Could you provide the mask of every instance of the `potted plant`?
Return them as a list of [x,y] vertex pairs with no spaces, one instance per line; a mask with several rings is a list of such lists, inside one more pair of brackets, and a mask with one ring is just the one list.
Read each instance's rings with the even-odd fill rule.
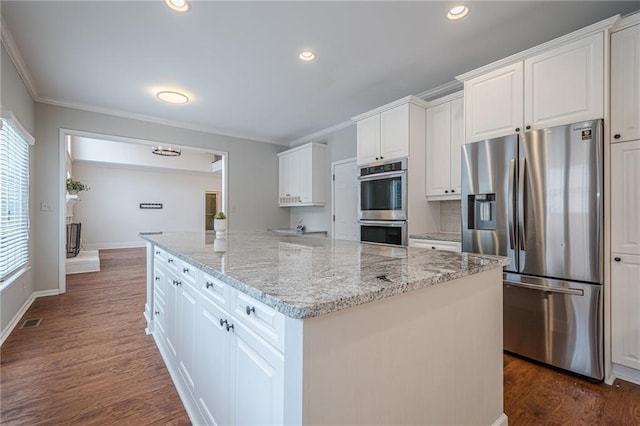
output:
[[90,187],[83,183],[74,179],[73,177],[68,177],[66,183],[66,188],[69,194],[77,194],[78,192],[91,190],[90,189]]
[[223,212],[217,212],[214,217],[214,229],[217,235],[218,234],[223,234],[226,232],[227,228],[227,218]]

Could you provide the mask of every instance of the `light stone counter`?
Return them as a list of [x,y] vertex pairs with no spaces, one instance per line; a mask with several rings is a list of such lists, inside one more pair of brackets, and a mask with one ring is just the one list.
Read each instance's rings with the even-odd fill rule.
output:
[[215,248],[225,248],[223,252],[214,252],[214,235],[210,233],[163,233],[141,234],[142,238],[162,248],[254,298],[274,308],[289,317],[300,319],[314,317],[430,286],[437,285],[492,269],[501,268],[508,263],[508,259],[502,257],[413,248],[383,246],[314,236],[297,236],[277,235],[267,232],[245,233],[230,232],[225,239],[216,241]]

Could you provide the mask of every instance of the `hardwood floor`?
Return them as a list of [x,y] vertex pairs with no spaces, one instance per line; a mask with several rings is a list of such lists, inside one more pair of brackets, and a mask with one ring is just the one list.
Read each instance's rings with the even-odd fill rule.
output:
[[[41,326],[31,329],[16,329],[1,347],[0,378],[0,424],[5,425],[91,425],[120,424],[137,425],[160,424],[182,425],[190,423],[151,336],[144,335],[145,322],[142,315],[145,301],[145,249],[101,250],[101,272],[67,276],[67,291],[64,295],[37,299],[23,319],[42,318]],[[613,386],[590,383],[583,379],[504,354],[504,409],[511,425],[640,425],[640,386],[617,380]]]
[[617,379],[612,386],[591,383],[584,379],[571,374],[543,366],[508,354],[504,354],[504,410],[510,426],[529,425],[622,425],[627,426],[640,425],[640,386]]
[[189,420],[151,336],[145,335],[143,314],[145,299],[145,249],[101,250],[101,272],[71,275],[67,276],[67,291],[64,295],[38,298],[22,319],[42,318],[42,322],[38,327],[30,329],[15,329],[2,346],[0,368],[0,424],[7,425],[81,424],[85,425],[126,424],[142,425],[149,424],[189,424]]

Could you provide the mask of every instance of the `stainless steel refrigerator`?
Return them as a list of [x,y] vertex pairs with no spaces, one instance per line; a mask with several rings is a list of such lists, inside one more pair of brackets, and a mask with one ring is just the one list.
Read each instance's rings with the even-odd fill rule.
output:
[[603,121],[595,120],[467,144],[462,147],[462,251],[507,256],[512,263],[504,268],[504,308],[503,325],[505,350],[598,380],[603,380],[603,321],[602,158]]

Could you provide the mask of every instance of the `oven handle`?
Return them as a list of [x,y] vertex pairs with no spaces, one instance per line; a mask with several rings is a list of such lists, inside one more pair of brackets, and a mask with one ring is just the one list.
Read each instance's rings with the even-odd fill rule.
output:
[[364,176],[358,176],[358,180],[363,181],[375,180],[383,178],[394,177],[401,177],[405,175],[406,175],[406,170],[401,170],[403,171],[382,172],[384,173],[373,174]]
[[401,227],[406,226],[406,222],[404,221],[387,221],[365,220],[359,220],[358,223],[362,225],[374,225],[378,226],[395,227]]

